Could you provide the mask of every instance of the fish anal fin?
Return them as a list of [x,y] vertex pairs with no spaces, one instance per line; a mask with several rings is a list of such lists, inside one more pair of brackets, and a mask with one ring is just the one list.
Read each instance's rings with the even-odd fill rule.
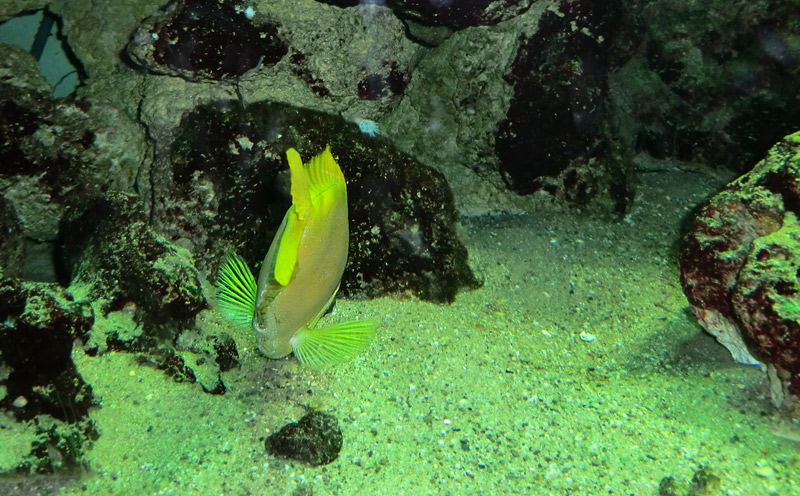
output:
[[354,358],[369,346],[376,327],[374,321],[366,319],[349,321],[321,328],[310,329],[305,327],[297,331],[290,341],[295,355],[304,366],[314,369],[319,369],[346,362]]

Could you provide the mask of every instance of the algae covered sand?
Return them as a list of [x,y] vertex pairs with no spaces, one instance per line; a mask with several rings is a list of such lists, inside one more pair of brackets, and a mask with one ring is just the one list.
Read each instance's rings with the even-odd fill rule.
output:
[[[474,269],[485,279],[481,289],[461,294],[449,307],[390,297],[367,302],[339,301],[330,319],[346,320],[358,315],[376,318],[380,329],[368,354],[340,368],[316,373],[301,369],[295,360],[266,360],[245,337],[239,340],[242,366],[224,374],[228,392],[219,396],[204,394],[198,384],[172,382],[163,372],[137,363],[130,354],[111,353],[90,357],[74,352],[79,371],[102,399],[102,407],[91,414],[101,435],[88,455],[89,468],[79,482],[67,482],[60,494],[406,495],[417,494],[657,495],[662,478],[673,477],[679,494],[687,494],[690,479],[703,467],[715,477],[702,494],[739,495],[800,495],[798,433],[788,414],[771,407],[766,377],[756,368],[735,365],[726,351],[701,330],[688,311],[679,286],[674,257],[681,219],[722,185],[720,180],[698,176],[694,185],[681,184],[682,178],[668,173],[647,175],[632,213],[621,223],[584,219],[572,212],[546,209],[517,217],[464,219],[464,236]],[[345,444],[337,461],[316,468],[267,456],[263,439],[291,420],[298,420],[309,409],[323,409],[339,417]],[[219,325],[212,315],[204,325]]]

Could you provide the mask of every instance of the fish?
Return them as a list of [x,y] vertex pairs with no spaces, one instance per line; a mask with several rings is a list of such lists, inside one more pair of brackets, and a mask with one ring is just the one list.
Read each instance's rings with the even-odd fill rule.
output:
[[305,367],[322,368],[352,360],[369,346],[376,326],[372,319],[358,319],[317,328],[319,321],[335,299],[348,258],[349,232],[347,189],[345,178],[328,145],[324,151],[304,165],[300,154],[292,147],[285,153],[290,167],[292,204],[287,211],[266,253],[257,282],[245,261],[235,253],[229,255],[219,269],[217,283],[217,307],[221,314],[239,328],[255,330],[260,351],[269,358],[278,359],[293,353]]

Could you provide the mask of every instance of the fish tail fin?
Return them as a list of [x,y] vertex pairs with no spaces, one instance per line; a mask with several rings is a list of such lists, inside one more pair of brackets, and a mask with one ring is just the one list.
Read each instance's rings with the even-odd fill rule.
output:
[[218,309],[222,315],[241,328],[250,328],[255,310],[257,286],[254,277],[244,260],[235,253],[228,256],[224,264],[220,267],[216,284],[219,292],[217,297]]
[[376,324],[371,320],[354,320],[332,325],[327,327],[310,329],[306,327],[300,330],[292,337],[291,342],[294,354],[304,366],[314,369],[318,369],[346,362],[354,358],[368,347],[374,334]]

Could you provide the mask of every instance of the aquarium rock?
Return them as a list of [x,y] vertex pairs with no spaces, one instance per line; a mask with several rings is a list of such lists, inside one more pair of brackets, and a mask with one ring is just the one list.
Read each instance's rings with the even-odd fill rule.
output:
[[[0,470],[24,473],[44,473],[81,464],[85,452],[98,437],[98,433],[89,417],[90,409],[99,405],[100,400],[93,394],[92,386],[85,381],[72,361],[73,342],[85,340],[95,320],[95,316],[89,304],[75,300],[72,294],[54,284],[28,282],[10,278],[0,278],[0,410],[4,418],[15,420],[34,436],[29,446],[29,452],[19,451],[17,460],[6,454],[2,461],[14,464],[0,466]],[[2,431],[8,436],[12,430],[5,424]]]
[[800,89],[800,44],[797,39],[797,1],[762,2],[717,0],[695,5],[681,0],[657,0],[644,5],[637,17],[643,37],[636,57],[622,69],[611,76],[613,106],[619,108],[620,129],[623,142],[634,144],[636,151],[653,159],[685,163],[711,163],[744,173],[767,153],[770,147],[784,136],[800,128],[800,108],[795,97]]
[[127,49],[129,56],[138,64],[156,73],[178,76],[191,80],[221,80],[236,81],[262,66],[274,65],[288,52],[287,44],[279,36],[277,26],[263,20],[257,25],[247,9],[240,9],[240,2],[225,0],[210,2],[202,0],[173,0],[159,13],[145,20],[133,35]]
[[736,360],[745,363],[763,362],[775,370],[769,376],[780,381],[783,387],[772,386],[773,400],[779,404],[782,400],[781,391],[800,397],[800,281],[798,277],[800,270],[800,202],[800,132],[786,137],[750,172],[731,183],[700,210],[692,230],[686,237],[680,250],[679,263],[683,288],[694,314],[703,327],[729,349]]
[[633,55],[625,50],[616,50],[611,40],[625,40],[624,8],[619,0],[599,3],[579,1],[561,4],[560,10],[546,11],[538,21],[538,30],[530,36],[521,36],[515,58],[504,79],[514,87],[514,93],[504,119],[499,123],[494,147],[500,162],[500,172],[511,189],[524,195],[543,189],[558,194],[576,204],[583,205],[602,191],[606,191],[619,214],[626,210],[632,198],[628,185],[632,171],[629,163],[614,156],[619,145],[608,132],[607,123],[608,75]]
[[[88,295],[105,313],[133,305],[138,323],[144,326],[144,334],[137,338],[152,342],[168,328],[172,334],[192,323],[196,314],[207,306],[197,270],[193,267],[192,256],[188,251],[168,241],[150,228],[141,216],[136,197],[119,193],[102,196],[82,205],[76,205],[63,222],[63,241],[59,252],[63,255],[64,278],[70,281],[70,286]],[[140,348],[145,343],[136,343]]]
[[27,241],[54,246],[60,228],[59,223],[69,206],[86,200],[106,189],[132,191],[138,186],[147,187],[136,182],[144,176],[141,170],[143,133],[121,112],[108,105],[67,98],[55,99],[50,96],[48,87],[34,71],[36,60],[12,47],[5,47],[10,56],[0,58],[0,139],[0,193],[7,212],[13,209],[19,228]]
[[315,466],[328,464],[336,460],[342,447],[343,437],[336,418],[330,414],[318,411],[307,414],[296,423],[289,423],[266,439],[266,449],[272,455],[292,459]]
[[387,3],[399,17],[424,25],[444,25],[456,29],[461,29],[473,26],[480,26],[493,25],[516,16],[528,10],[536,0],[490,0],[454,1],[410,0],[389,0]]
[[[93,400],[90,386],[82,380],[71,360],[73,340],[85,340],[95,320],[93,309],[85,302],[75,301],[73,295],[54,284],[26,282],[15,279],[0,279],[0,371],[0,380],[5,386],[7,395],[0,399],[0,406],[8,408],[19,395],[28,401],[23,408],[10,409],[18,419],[26,420],[43,413],[70,422],[87,415]],[[65,408],[62,401],[72,405]],[[52,395],[57,390],[60,398]]]
[[18,220],[18,217],[12,205],[0,195],[0,246],[2,246],[2,250],[0,250],[0,277],[10,278],[11,277],[19,277],[22,275],[25,256],[25,239],[22,232],[22,228]]
[[350,225],[350,259],[341,284],[342,293],[350,296],[371,297],[394,293],[411,293],[423,299],[439,302],[451,302],[459,290],[477,287],[478,282],[467,263],[467,253],[456,232],[457,220],[451,190],[441,174],[395,149],[389,141],[373,139],[359,131],[356,125],[336,116],[276,103],[260,102],[249,105],[246,109],[205,105],[185,114],[170,153],[172,177],[158,193],[164,197],[163,228],[173,238],[191,238],[198,265],[214,272],[232,246],[252,265],[260,260],[290,203],[284,151],[293,146],[304,156],[313,156],[329,145],[348,180],[348,194]]

